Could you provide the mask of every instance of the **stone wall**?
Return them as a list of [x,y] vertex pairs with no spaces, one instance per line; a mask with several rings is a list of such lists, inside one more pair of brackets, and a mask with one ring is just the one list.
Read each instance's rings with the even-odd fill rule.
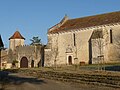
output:
[[[102,42],[103,44],[102,49],[102,54],[104,61],[104,63],[112,63],[119,62],[120,60],[120,58],[118,58],[120,52],[119,51],[116,47],[115,43],[116,43],[115,37],[118,36],[120,36],[120,30],[119,32],[120,26],[119,24],[112,24],[108,25],[105,25],[92,27],[86,28],[81,29],[71,30],[68,32],[61,32],[52,34],[48,34],[48,42],[51,42],[46,45],[49,46],[46,50],[45,48],[45,56],[47,55],[51,55],[47,57],[47,61],[45,58],[45,64],[46,66],[49,62],[49,66],[58,65],[68,65],[70,64],[70,60],[68,59],[72,58],[71,64],[80,64],[80,62],[85,62],[83,63],[88,64],[92,63],[95,64],[100,59],[97,57],[101,56],[99,52],[99,48],[98,47],[93,45],[93,39],[91,42],[92,37],[93,31],[98,30],[102,30],[103,37]],[[111,41],[110,30],[112,30],[112,44]],[[69,50],[70,52],[66,51]],[[97,52],[94,51],[97,50]],[[94,42],[98,39],[95,40]],[[49,49],[49,53],[48,51]],[[95,58],[96,56],[96,60]],[[90,44],[91,43],[91,46]]]
[[[120,25],[116,25],[109,27],[111,31],[112,29],[112,44],[110,41],[110,36],[109,34],[109,39],[108,52],[108,58],[109,62],[120,62]],[[109,33],[110,35],[110,30]]]
[[7,50],[1,50],[0,53],[1,57],[0,55],[0,61],[1,59],[0,64],[0,68],[3,69],[7,68],[8,55],[8,54]]
[[23,57],[26,57],[28,60],[28,67],[31,67],[32,59],[34,62],[34,67],[37,67],[42,66],[43,56],[43,46],[32,46],[26,45],[24,46],[20,46],[16,48],[16,52],[17,58],[16,59],[18,62],[18,67],[20,67],[20,62]]
[[9,46],[9,50],[10,48],[13,52],[17,46],[23,46],[24,44],[24,39],[10,39],[9,44],[10,42]]

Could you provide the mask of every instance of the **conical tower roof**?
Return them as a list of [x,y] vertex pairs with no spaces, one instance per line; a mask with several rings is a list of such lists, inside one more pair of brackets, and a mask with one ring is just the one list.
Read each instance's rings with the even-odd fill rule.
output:
[[3,47],[4,47],[4,45],[0,34],[0,48]]
[[26,39],[19,33],[21,32],[17,31],[9,38],[9,40],[12,39]]

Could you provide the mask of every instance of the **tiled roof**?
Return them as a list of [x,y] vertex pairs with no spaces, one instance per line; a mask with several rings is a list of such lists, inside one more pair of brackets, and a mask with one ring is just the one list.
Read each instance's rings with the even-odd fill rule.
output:
[[92,16],[85,17],[73,19],[69,19],[63,24],[59,27],[52,30],[49,30],[48,33],[55,33],[63,31],[68,31],[74,29],[84,28],[89,27],[102,25],[116,23],[120,22],[120,11],[116,12],[114,12],[103,14]]
[[14,35],[10,37],[9,40],[12,39],[26,39],[18,32],[20,31],[17,31],[13,34]]

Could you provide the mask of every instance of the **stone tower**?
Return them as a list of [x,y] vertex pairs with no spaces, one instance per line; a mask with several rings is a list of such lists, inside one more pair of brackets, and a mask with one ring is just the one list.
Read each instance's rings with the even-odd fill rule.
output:
[[9,39],[9,47],[13,52],[17,46],[23,46],[24,44],[24,42],[25,38],[21,35],[19,31],[16,31]]

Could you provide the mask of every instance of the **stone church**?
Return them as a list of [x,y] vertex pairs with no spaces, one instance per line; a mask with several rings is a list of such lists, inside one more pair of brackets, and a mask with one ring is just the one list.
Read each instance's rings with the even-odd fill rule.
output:
[[43,62],[44,64],[43,59],[44,59],[43,56],[44,56],[43,52],[44,50],[42,45],[26,45],[24,44],[25,38],[21,35],[19,31],[16,31],[9,39],[9,49],[3,50],[2,51],[1,60],[3,65],[2,68],[26,68],[38,67],[43,66]]
[[90,16],[72,19],[69,19],[68,16],[65,15],[65,16],[60,22],[49,29],[47,34],[48,36],[48,42],[44,50],[45,55],[45,66],[55,66],[55,65],[59,66],[63,65],[82,64],[89,64],[108,63],[116,63],[120,62],[120,11],[116,12],[106,13],[105,14]]
[[[105,14],[90,16],[72,19],[69,19],[67,15],[63,18],[60,22],[49,29],[47,34],[48,36],[48,42],[46,46],[36,44],[32,45],[26,45],[24,44],[25,38],[21,35],[19,31],[16,31],[9,39],[9,48],[7,49],[2,49],[0,53],[0,67],[3,68],[11,68],[15,67],[20,68],[27,68],[45,66],[54,66],[71,65],[76,64],[80,65],[85,64],[112,63],[119,63],[120,61],[120,11],[116,12],[106,13]],[[2,40],[0,35],[0,46],[4,46]]]

